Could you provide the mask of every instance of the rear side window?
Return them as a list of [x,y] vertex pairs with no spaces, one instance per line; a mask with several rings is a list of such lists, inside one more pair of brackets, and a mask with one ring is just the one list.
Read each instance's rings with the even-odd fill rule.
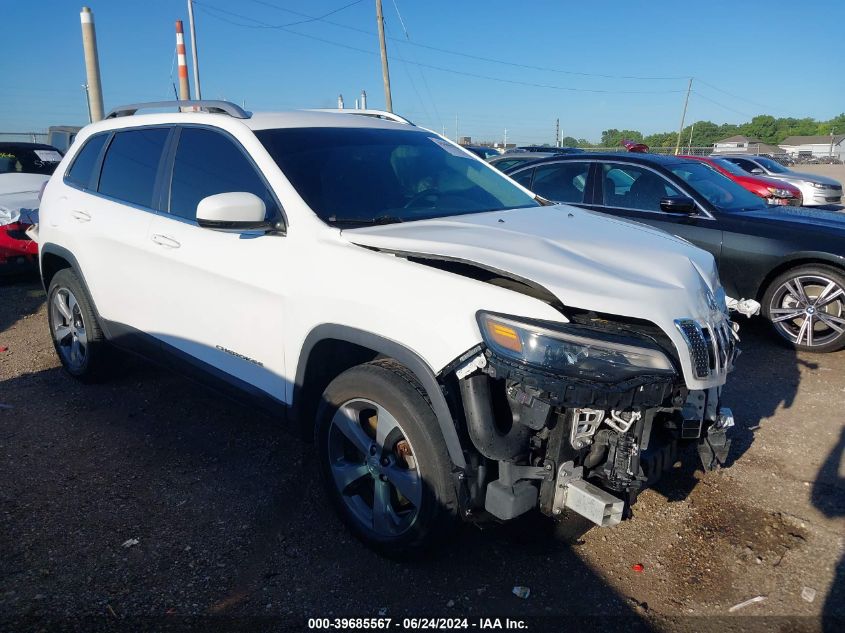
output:
[[92,137],[88,140],[76,156],[72,165],[65,178],[66,181],[81,187],[86,188],[91,187],[93,172],[96,166],[98,157],[107,138],[108,134],[100,134]]
[[211,130],[199,128],[182,128],[175,158],[170,194],[170,213],[179,217],[191,220],[195,219],[197,206],[203,198],[221,193],[236,192],[250,192],[261,198],[265,204],[267,220],[277,217],[278,211],[274,198],[253,164],[233,141],[222,134]]
[[565,162],[541,166],[536,168],[532,188],[534,192],[550,200],[569,203],[583,203],[586,180],[589,169],[589,163],[575,162]]
[[153,196],[157,170],[169,131],[169,127],[123,131],[116,133],[107,151],[103,164],[98,191],[103,194],[126,202],[150,208],[153,206]]
[[534,169],[528,169],[511,176],[511,178],[526,188],[531,189],[531,185],[532,177],[534,174]]

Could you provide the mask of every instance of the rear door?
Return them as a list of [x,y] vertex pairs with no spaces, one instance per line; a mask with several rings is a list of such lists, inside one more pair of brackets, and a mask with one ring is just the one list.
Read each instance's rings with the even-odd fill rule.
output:
[[[155,214],[157,188],[161,185],[161,158],[172,128],[166,125],[118,131],[102,140],[92,138],[90,153],[84,148],[69,171],[65,181],[72,179],[78,164],[82,180],[90,172],[90,181],[84,186],[73,182],[62,205],[67,211],[64,221],[73,225],[73,251],[80,265],[100,316],[112,325],[115,333],[125,332],[121,326],[143,331],[151,326],[151,311],[156,292],[147,274],[155,254],[147,241],[147,233]],[[103,160],[94,153],[99,147],[95,144],[105,144]],[[96,161],[91,171],[82,163]]]
[[196,207],[204,197],[225,192],[251,192],[264,201],[268,219],[281,217],[281,208],[264,177],[237,140],[221,130],[198,126],[179,126],[168,162],[167,186],[163,189],[162,204],[165,212],[156,217],[148,232],[148,243],[159,256],[146,272],[156,287],[154,334],[163,342],[169,358],[183,370],[190,364],[247,391],[261,390],[284,402],[288,386],[284,380],[284,338],[287,289],[284,281],[297,271],[290,259],[285,237],[258,231],[225,231],[202,228],[196,223]]

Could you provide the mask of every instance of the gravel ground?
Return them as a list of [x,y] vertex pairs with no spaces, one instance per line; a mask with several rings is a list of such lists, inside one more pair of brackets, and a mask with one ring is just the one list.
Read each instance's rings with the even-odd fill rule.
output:
[[[845,407],[845,352],[824,356],[797,354],[772,342],[765,327],[743,319],[743,351],[724,398],[738,419],[729,467],[704,475],[693,451],[657,489],[642,493],[633,519],[613,529],[593,530],[575,544],[566,544],[544,520],[528,519],[511,526],[465,527],[440,556],[409,564],[380,559],[349,536],[333,515],[314,479],[310,448],[271,419],[155,367],[133,359],[107,384],[83,386],[62,373],[47,335],[43,292],[36,281],[20,280],[0,288],[0,630],[124,625],[160,631],[170,625],[203,629],[306,630],[307,618],[365,616],[468,617],[471,625],[481,617],[527,618],[530,630],[567,630],[581,623],[607,628],[608,616],[618,618],[610,629],[701,630],[845,630],[845,484],[843,411]],[[729,608],[758,595],[766,599],[732,612]],[[531,588],[527,600],[511,594],[515,584]]]

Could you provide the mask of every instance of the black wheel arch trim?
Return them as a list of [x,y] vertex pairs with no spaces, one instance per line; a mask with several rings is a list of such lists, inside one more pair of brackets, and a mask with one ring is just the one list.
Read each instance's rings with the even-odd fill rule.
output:
[[44,255],[54,255],[64,260],[68,263],[71,270],[76,274],[86,293],[89,301],[96,317],[104,334],[107,339],[113,338],[109,330],[108,323],[103,320],[98,310],[92,294],[79,264],[75,256],[68,250],[61,246],[49,242],[44,244],[40,247],[39,258],[39,275],[45,292],[49,292],[49,285],[46,281],[43,268]]
[[306,370],[311,352],[319,342],[329,339],[344,341],[370,349],[379,354],[392,358],[402,364],[413,373],[425,390],[435,414],[451,460],[454,465],[462,469],[466,468],[466,462],[451,412],[435,375],[427,363],[416,353],[400,343],[363,330],[339,324],[321,324],[310,331],[302,346],[297,367],[290,412],[291,419],[298,423],[302,423],[301,412],[304,405],[302,395]]

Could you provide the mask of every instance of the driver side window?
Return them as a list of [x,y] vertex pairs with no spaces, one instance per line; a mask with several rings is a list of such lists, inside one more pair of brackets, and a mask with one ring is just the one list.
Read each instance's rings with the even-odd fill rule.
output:
[[631,165],[615,164],[603,164],[603,204],[607,206],[646,211],[661,212],[660,203],[662,198],[681,195],[676,188],[660,175],[648,169]]

